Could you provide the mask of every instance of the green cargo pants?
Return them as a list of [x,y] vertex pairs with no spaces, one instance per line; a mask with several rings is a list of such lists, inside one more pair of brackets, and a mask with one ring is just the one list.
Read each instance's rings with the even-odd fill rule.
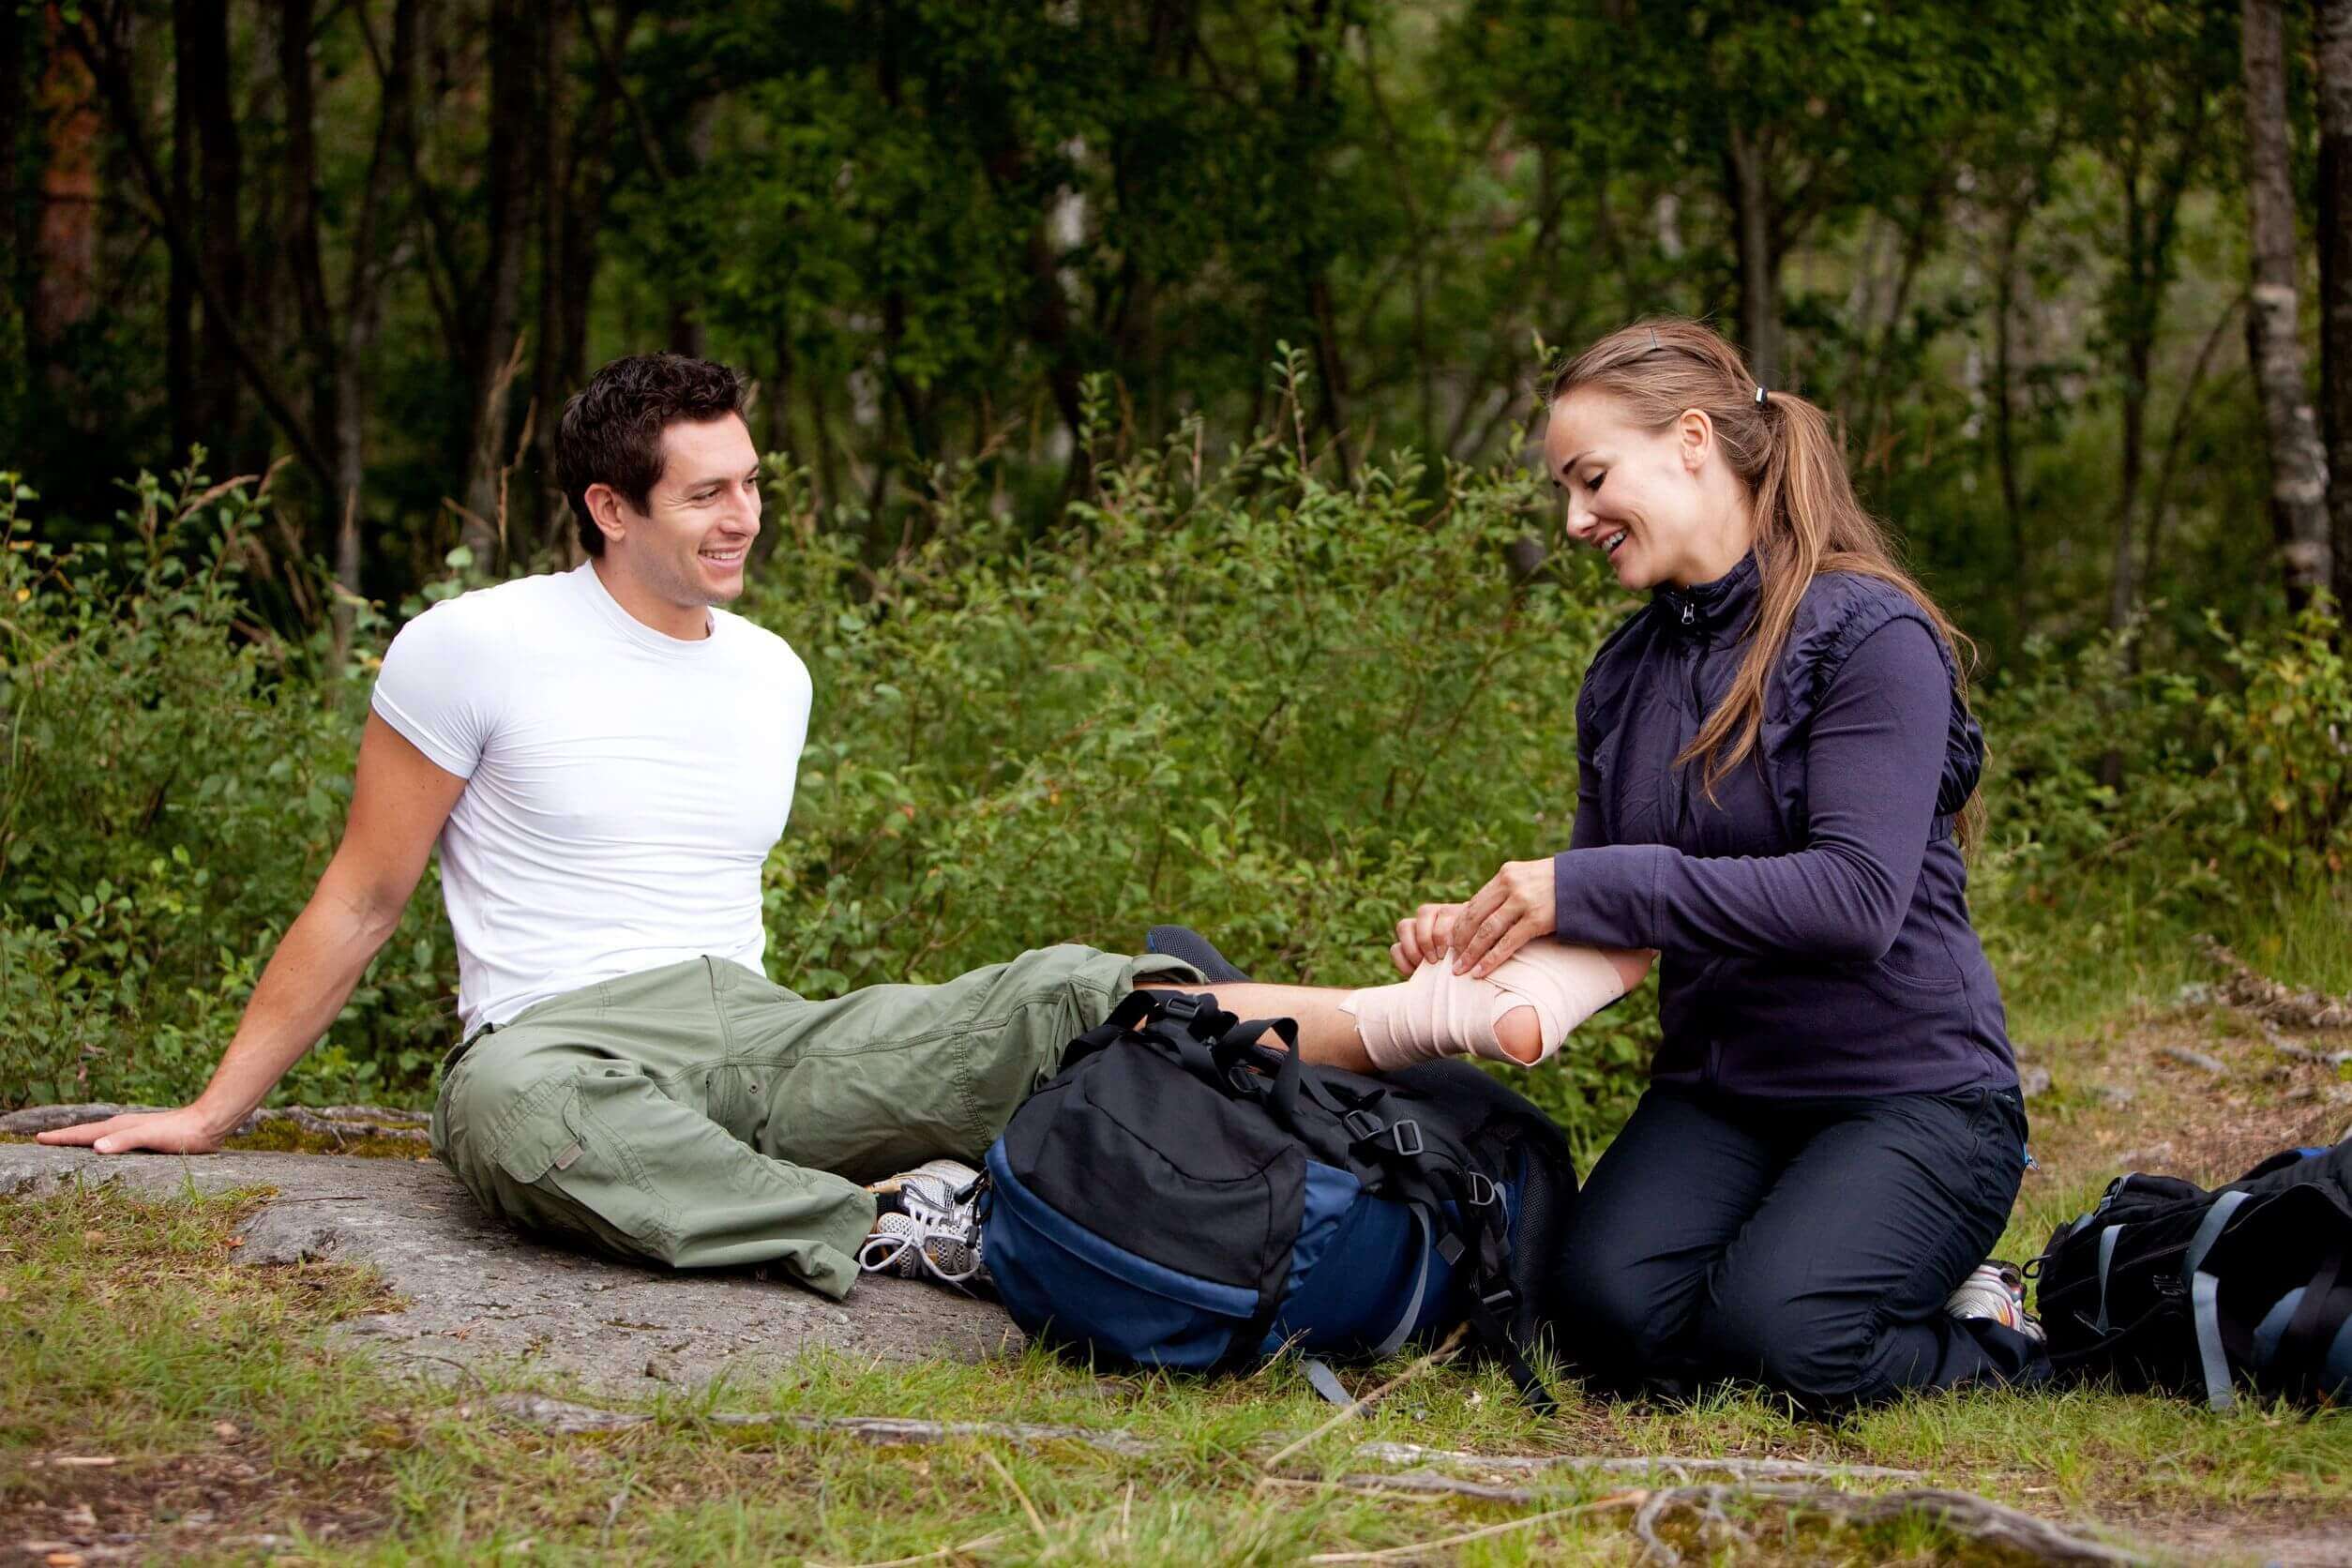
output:
[[1066,945],[1038,950],[935,986],[884,985],[811,1003],[727,960],[701,958],[591,986],[540,1003],[459,1047],[447,1063],[432,1122],[432,1149],[487,1212],[524,1227],[634,1259],[689,1268],[779,1261],[803,1282],[837,1300],[858,1277],[853,1255],[874,1223],[874,1200],[863,1184],[944,1154],[975,1165],[1019,1103],[1057,1070],[1063,1049],[1146,976],[1198,980],[1181,960]]

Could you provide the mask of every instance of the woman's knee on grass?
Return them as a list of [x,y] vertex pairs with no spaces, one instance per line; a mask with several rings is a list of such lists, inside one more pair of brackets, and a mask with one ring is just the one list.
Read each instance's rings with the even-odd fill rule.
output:
[[1572,1226],[1558,1262],[1559,1301],[1558,1329],[1563,1352],[1589,1376],[1614,1384],[1633,1386],[1671,1359],[1689,1324],[1691,1291],[1666,1268],[1631,1244],[1639,1239],[1622,1227],[1581,1223]]
[[1696,1323],[1696,1349],[1712,1374],[1759,1382],[1811,1409],[1833,1409],[1869,1398],[1874,1392],[1878,1323],[1875,1313],[1799,1293],[1787,1280],[1718,1279]]

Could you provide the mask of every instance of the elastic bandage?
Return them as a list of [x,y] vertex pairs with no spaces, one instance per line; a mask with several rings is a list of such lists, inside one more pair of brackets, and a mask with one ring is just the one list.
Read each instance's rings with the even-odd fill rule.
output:
[[1573,945],[1541,937],[1528,942],[1484,979],[1455,972],[1450,954],[1426,962],[1403,982],[1351,992],[1339,1005],[1355,1018],[1368,1058],[1382,1072],[1441,1057],[1472,1056],[1527,1066],[1503,1048],[1495,1026],[1513,1009],[1529,1006],[1535,1014],[1542,1047],[1536,1062],[1548,1060],[1576,1025],[1629,990],[1647,970],[1651,955]]

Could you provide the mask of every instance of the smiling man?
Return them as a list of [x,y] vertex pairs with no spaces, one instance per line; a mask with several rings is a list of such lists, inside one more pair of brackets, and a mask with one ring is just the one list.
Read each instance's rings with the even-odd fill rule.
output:
[[[878,1216],[877,1178],[978,1156],[1016,1107],[1138,980],[1199,981],[1181,960],[1053,946],[933,986],[882,986],[812,1003],[763,978],[761,867],[785,827],[812,697],[808,671],[783,640],[720,608],[739,596],[761,514],[757,455],[742,416],[746,384],[726,366],[663,354],[608,364],[564,411],[556,463],[588,559],[579,567],[466,593],[415,618],[386,652],[363,737],[345,836],[316,891],[276,951],[209,1085],[192,1105],[42,1134],[105,1153],[212,1151],[328,1028],[399,920],[435,845],[459,955],[462,1038],[446,1063],[433,1123],[433,1149],[486,1210],[527,1228],[630,1257],[683,1267],[776,1262],[826,1295],[847,1294]],[[969,1230],[953,1197],[958,1165],[907,1181],[933,1201],[882,1194],[884,1259],[952,1274]]]

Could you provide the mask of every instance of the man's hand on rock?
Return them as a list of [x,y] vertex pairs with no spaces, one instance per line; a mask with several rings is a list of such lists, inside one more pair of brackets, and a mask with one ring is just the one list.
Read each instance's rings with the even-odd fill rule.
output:
[[168,1111],[126,1113],[97,1122],[37,1133],[37,1141],[46,1145],[86,1146],[104,1155],[139,1151],[189,1154],[212,1153],[221,1146],[226,1130],[218,1126],[212,1119],[192,1106]]

